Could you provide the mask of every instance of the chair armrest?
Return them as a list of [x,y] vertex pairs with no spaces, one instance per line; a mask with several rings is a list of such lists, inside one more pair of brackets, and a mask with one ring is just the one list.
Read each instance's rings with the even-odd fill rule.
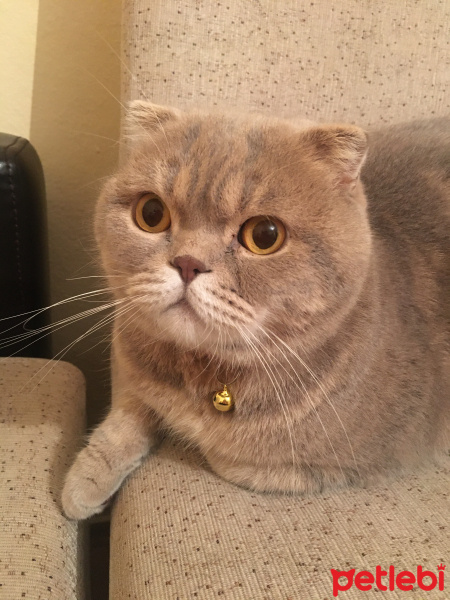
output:
[[[110,598],[223,598],[227,600],[261,600],[272,598],[315,600],[334,597],[331,569],[375,572],[377,564],[385,569],[393,564],[397,573],[404,569],[416,572],[418,564],[436,573],[436,565],[448,556],[448,484],[450,461],[446,459],[440,469],[432,467],[371,488],[338,490],[324,495],[309,496],[254,493],[230,484],[209,471],[200,458],[167,442],[126,481],[113,507],[111,530]],[[342,595],[354,599],[363,597],[357,588]],[[429,598],[441,598],[436,589]]]
[[83,600],[85,596],[84,565],[84,526],[67,520],[62,514],[59,501],[63,477],[82,439],[85,425],[84,378],[77,368],[67,363],[39,359],[7,358],[0,361],[0,598],[7,600],[26,598],[51,598],[55,600]]

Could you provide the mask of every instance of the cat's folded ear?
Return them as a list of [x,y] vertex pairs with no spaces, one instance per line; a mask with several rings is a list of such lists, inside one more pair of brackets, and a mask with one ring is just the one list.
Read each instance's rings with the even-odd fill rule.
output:
[[306,130],[303,135],[314,160],[322,161],[328,164],[336,173],[338,183],[352,183],[358,178],[366,156],[367,150],[367,137],[365,133],[361,128],[350,125],[330,125],[326,126],[317,126]]
[[147,135],[155,132],[164,130],[164,125],[171,121],[178,120],[181,116],[181,111],[171,107],[162,106],[141,100],[136,100],[129,103],[125,118],[125,122],[127,133],[132,137],[138,137]]

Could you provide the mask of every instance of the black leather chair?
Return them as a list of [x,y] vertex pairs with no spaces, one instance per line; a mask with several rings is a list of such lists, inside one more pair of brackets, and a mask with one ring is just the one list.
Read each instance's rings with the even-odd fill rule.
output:
[[33,317],[29,323],[24,326],[24,321],[29,315],[25,315],[49,305],[49,289],[45,191],[44,177],[41,163],[35,150],[27,139],[12,135],[0,133],[0,356],[10,356],[51,357],[50,335],[38,334],[28,338],[7,342],[13,336],[27,334],[27,330],[36,330],[49,324],[49,311],[45,311]]

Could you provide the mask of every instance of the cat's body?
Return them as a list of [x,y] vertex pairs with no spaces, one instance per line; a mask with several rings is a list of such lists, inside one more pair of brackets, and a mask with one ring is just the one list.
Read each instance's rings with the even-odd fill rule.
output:
[[[97,236],[105,270],[125,308],[118,308],[113,339],[113,403],[110,415],[94,433],[69,473],[62,500],[67,515],[78,519],[99,511],[127,474],[137,466],[163,429],[169,429],[199,448],[218,475],[255,490],[309,492],[333,485],[365,482],[378,475],[428,459],[448,444],[450,385],[450,119],[392,127],[370,135],[369,153],[362,174],[367,201],[358,176],[365,156],[365,134],[355,126],[294,126],[261,118],[187,115],[139,102],[131,113],[135,128],[134,152],[122,170],[105,188],[97,211]],[[283,245],[272,253],[256,254],[242,244],[244,224],[259,215],[267,215],[287,231]],[[170,209],[171,227],[159,232],[142,230],[133,214],[143,194],[156,194]],[[235,399],[234,411],[218,412],[211,401],[227,382]]]

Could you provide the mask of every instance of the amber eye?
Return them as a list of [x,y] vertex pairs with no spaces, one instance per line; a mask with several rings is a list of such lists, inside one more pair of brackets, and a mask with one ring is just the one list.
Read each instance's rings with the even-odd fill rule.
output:
[[144,230],[152,233],[156,233],[164,231],[168,229],[171,223],[170,213],[166,205],[159,197],[154,194],[146,194],[140,198],[135,209],[135,220],[139,227]]
[[277,251],[282,245],[286,237],[286,230],[282,222],[274,217],[261,216],[251,218],[243,224],[240,230],[238,238],[240,243],[251,252],[262,255],[267,254],[271,254]]

